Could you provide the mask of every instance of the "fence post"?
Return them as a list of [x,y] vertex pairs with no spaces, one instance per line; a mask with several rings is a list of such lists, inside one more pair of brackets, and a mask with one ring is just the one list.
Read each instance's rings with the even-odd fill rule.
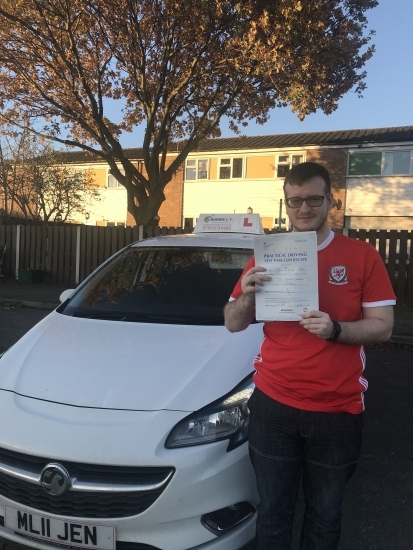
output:
[[80,280],[80,245],[81,227],[79,224],[76,228],[76,245],[75,276],[75,284],[78,285]]
[[143,236],[144,232],[143,231],[143,225],[139,225],[138,228],[138,239],[139,241],[143,240]]
[[15,275],[16,281],[18,278],[19,263],[20,249],[20,238],[21,226],[19,223],[16,227],[16,254],[15,271]]

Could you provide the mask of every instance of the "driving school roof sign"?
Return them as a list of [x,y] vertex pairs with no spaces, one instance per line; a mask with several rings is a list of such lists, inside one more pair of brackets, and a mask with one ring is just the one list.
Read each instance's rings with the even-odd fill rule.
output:
[[259,214],[200,214],[193,233],[239,233],[260,234],[264,234],[261,221]]

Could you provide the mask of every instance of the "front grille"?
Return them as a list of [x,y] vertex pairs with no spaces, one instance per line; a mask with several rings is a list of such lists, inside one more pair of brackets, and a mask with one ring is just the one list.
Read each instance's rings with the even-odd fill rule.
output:
[[[174,469],[170,467],[130,467],[91,465],[30,456],[6,450],[0,448],[0,464],[10,464],[23,470],[40,472],[49,462],[58,462],[66,468],[71,477],[75,477],[80,482],[88,483],[117,485],[120,490],[94,491],[71,490],[60,496],[53,496],[44,491],[40,484],[31,483],[0,471],[0,494],[13,501],[35,509],[63,516],[85,518],[113,518],[126,517],[140,514],[152,505],[164,490],[169,482]],[[130,492],[122,491],[122,485],[154,484],[163,483],[161,487],[155,489]]]

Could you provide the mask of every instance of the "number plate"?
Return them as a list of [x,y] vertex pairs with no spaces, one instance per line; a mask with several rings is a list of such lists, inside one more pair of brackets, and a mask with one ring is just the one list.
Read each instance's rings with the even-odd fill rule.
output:
[[21,533],[28,537],[49,542],[51,541],[59,545],[82,548],[94,548],[98,550],[115,550],[115,526],[95,525],[88,523],[81,522],[67,518],[63,519],[58,519],[49,516],[36,514],[5,505],[5,527],[9,528],[17,533]]

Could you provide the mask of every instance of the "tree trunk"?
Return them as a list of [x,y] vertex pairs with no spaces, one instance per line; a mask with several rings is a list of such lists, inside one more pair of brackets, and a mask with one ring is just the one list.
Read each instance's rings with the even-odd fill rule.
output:
[[127,194],[128,200],[128,210],[134,218],[137,225],[149,226],[158,225],[160,219],[158,213],[160,207],[165,200],[165,196],[162,190],[154,190],[155,185],[152,186],[151,194],[141,198],[139,204],[135,196],[134,189],[128,190]]

